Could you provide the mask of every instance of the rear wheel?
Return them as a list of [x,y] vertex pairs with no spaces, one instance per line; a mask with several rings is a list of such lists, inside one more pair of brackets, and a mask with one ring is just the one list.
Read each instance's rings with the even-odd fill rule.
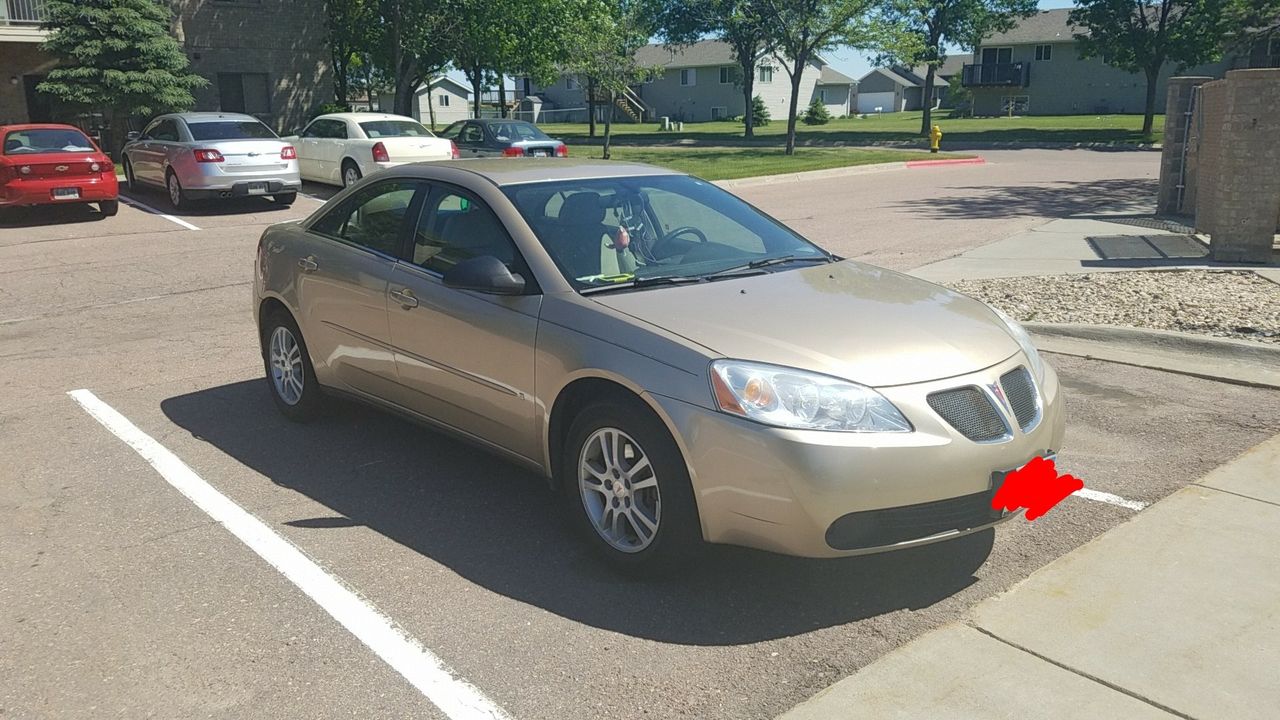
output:
[[560,465],[560,484],[572,522],[583,536],[612,566],[626,571],[663,572],[680,566],[696,554],[702,543],[700,526],[688,472],[678,448],[667,430],[648,408],[631,403],[590,405],[575,418],[569,430]]
[[119,201],[117,200],[109,200],[107,201],[100,201],[98,204],[101,215],[108,217],[114,216],[118,213]]
[[272,398],[278,410],[289,419],[298,422],[307,422],[317,417],[321,409],[321,394],[304,340],[294,320],[287,312],[278,309],[269,313],[261,327],[261,339],[266,375]]
[[176,175],[172,170],[168,170],[166,174],[166,186],[170,203],[175,210],[182,210],[187,208],[190,204],[186,196]]
[[362,178],[362,174],[358,166],[352,160],[345,160],[342,166],[342,183],[344,188],[355,184]]
[[284,206],[288,206],[296,201],[298,193],[295,191],[292,192],[278,193],[273,196],[273,201]]

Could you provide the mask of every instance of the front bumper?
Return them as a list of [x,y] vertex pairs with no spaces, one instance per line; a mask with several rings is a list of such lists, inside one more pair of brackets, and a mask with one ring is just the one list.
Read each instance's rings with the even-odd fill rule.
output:
[[[911,433],[847,433],[773,428],[671,398],[652,396],[665,411],[688,463],[705,540],[809,557],[838,557],[911,547],[979,531],[1012,517],[988,511],[995,474],[1020,467],[1030,459],[1059,449],[1065,432],[1065,412],[1056,373],[1046,366],[1046,376],[1039,389],[1043,409],[1038,424],[1023,433],[1011,419],[1012,437],[1001,442],[977,443],[963,436],[930,408],[925,398],[932,392],[970,385],[984,386],[1024,363],[1021,353],[977,373],[918,384],[877,389],[915,425]],[[924,528],[918,535],[902,531],[904,526]],[[936,532],[938,517],[952,529]]]

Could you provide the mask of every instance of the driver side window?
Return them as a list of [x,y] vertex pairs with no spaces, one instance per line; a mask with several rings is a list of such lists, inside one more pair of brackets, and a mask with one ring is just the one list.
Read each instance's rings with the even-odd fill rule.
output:
[[490,255],[498,258],[513,272],[528,277],[519,254],[501,222],[489,207],[477,198],[461,191],[443,187],[434,191],[424,205],[414,235],[412,262],[422,268],[442,274],[463,261],[479,256]]
[[312,226],[312,231],[391,256],[398,256],[405,227],[406,218],[415,193],[422,186],[416,181],[394,180],[378,183],[362,189],[345,202],[323,217]]

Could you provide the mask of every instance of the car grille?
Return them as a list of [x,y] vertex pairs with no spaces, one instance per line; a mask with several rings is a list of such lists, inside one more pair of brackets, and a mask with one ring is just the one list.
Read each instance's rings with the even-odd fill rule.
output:
[[1008,436],[1009,430],[999,412],[984,393],[976,387],[970,386],[931,393],[926,399],[930,407],[967,438],[976,442],[989,442]]
[[828,545],[837,550],[853,550],[870,548],[923,538],[949,531],[963,531],[995,522],[1001,518],[1002,512],[991,507],[993,490],[969,495],[925,503],[885,509],[849,513],[835,520],[828,529],[825,537]]
[[1007,400],[1021,428],[1024,432],[1028,431],[1036,425],[1039,419],[1039,410],[1036,389],[1028,371],[1025,367],[1020,367],[1001,376],[1000,383],[1003,389]]

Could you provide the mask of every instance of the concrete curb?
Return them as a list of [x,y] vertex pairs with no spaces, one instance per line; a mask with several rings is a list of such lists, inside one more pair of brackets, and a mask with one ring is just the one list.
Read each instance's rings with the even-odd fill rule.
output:
[[1180,332],[1099,325],[1034,323],[1024,323],[1024,327],[1033,334],[1037,345],[1043,351],[1142,367],[1247,386],[1280,389],[1280,347],[1247,341],[1198,335]]
[[763,185],[777,183],[783,183],[835,178],[922,167],[944,165],[977,165],[986,164],[982,157],[949,159],[895,162],[843,167],[801,172],[712,181],[716,185],[725,189]]

